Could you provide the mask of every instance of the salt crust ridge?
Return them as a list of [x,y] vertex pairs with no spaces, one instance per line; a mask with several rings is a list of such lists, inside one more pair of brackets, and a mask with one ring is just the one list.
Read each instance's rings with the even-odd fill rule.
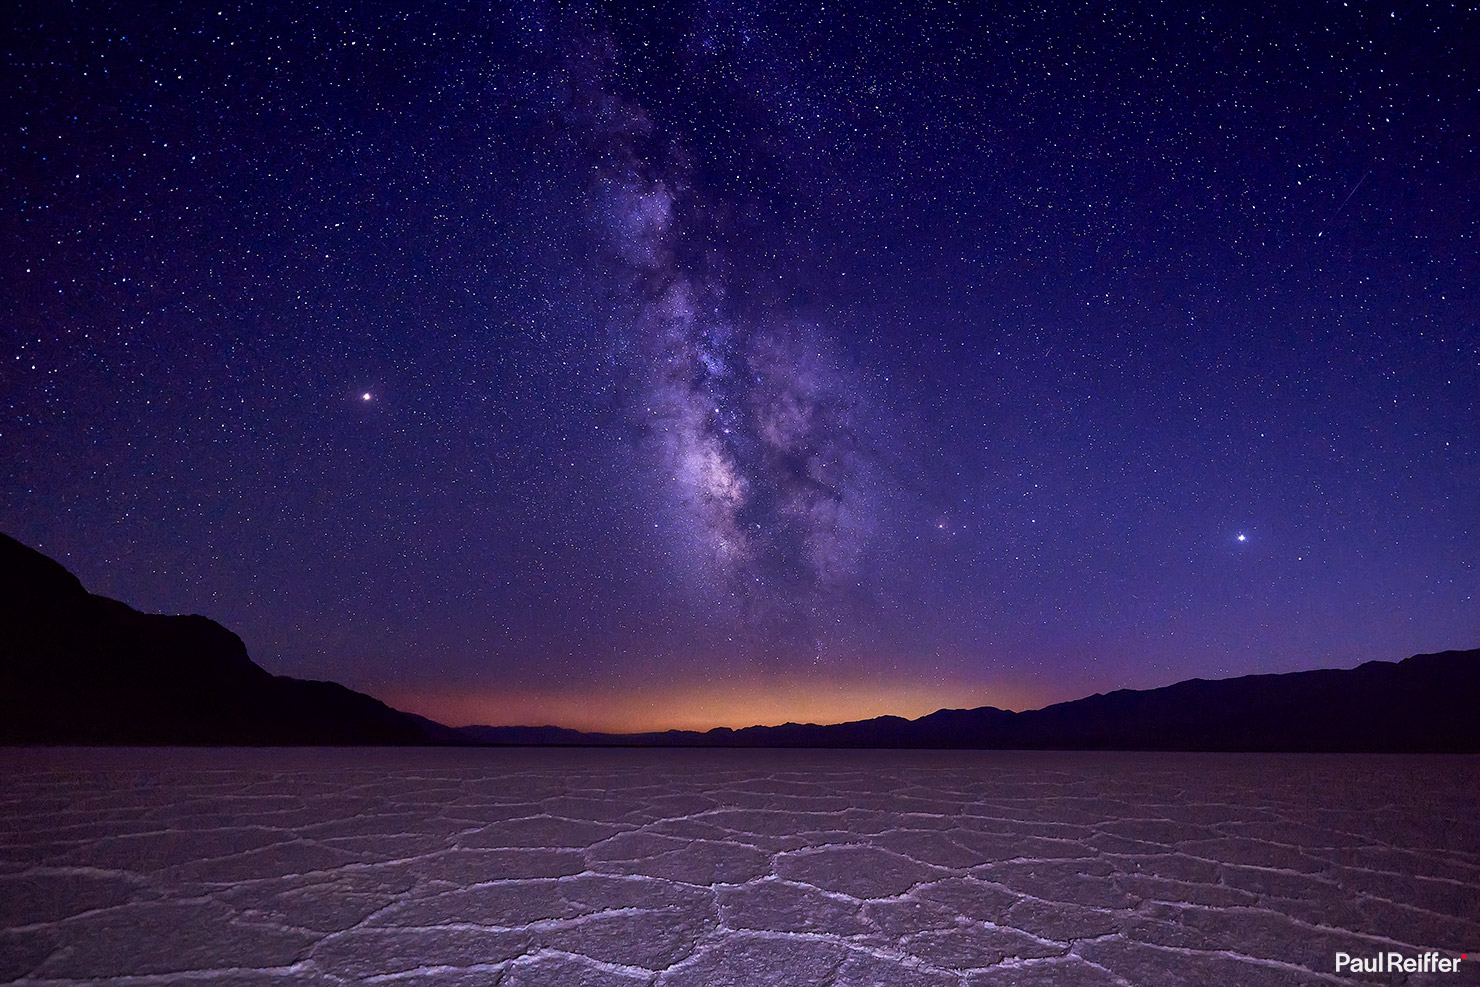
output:
[[[0,982],[26,985],[207,983],[235,987],[298,984],[710,987],[761,984],[917,987],[1191,984],[1290,985],[1396,982],[1388,975],[1351,979],[1333,974],[1333,955],[1480,948],[1480,815],[1475,812],[1479,757],[849,751],[359,750],[10,749],[0,755]],[[1406,984],[1480,982],[1472,964],[1458,975],[1409,975]]]

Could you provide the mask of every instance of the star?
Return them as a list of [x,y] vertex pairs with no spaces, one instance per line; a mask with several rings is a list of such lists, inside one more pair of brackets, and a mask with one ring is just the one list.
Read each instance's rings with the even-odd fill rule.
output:
[[1243,533],[1239,533],[1236,540],[1242,543],[1247,541],[1247,536]]
[[368,392],[362,393],[362,401],[367,402],[372,401],[372,394]]

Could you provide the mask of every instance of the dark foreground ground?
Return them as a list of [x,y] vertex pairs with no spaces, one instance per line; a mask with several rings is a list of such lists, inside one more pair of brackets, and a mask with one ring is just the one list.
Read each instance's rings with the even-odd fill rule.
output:
[[[736,750],[10,749],[0,754],[0,983],[278,984],[635,985],[953,985],[1480,983],[1480,757]],[[1420,955],[1468,956],[1457,973],[1335,976],[1336,953]]]

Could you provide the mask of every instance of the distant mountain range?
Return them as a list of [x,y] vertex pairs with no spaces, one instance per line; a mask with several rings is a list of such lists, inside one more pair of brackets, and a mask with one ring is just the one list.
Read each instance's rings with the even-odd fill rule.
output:
[[251,661],[239,637],[205,617],[142,614],[117,601],[87,593],[76,578],[56,561],[0,534],[0,743],[129,744],[383,744],[1020,749],[1096,749],[1330,752],[1480,752],[1480,649],[1417,655],[1400,662],[1371,661],[1356,668],[1248,676],[1216,681],[1194,679],[1153,690],[1121,690],[1020,713],[988,707],[939,711],[911,721],[893,715],[833,725],[798,724],[636,734],[587,733],[550,726],[474,726],[452,729],[338,685],[271,675]]
[[943,710],[912,720],[890,715],[833,725],[794,724],[623,735],[579,732],[555,727],[464,727],[458,732],[481,744],[984,749],[1094,749],[1303,752],[1480,752],[1480,649],[1416,655],[1400,662],[1372,661],[1350,670],[1323,670],[1249,676],[1215,681],[1193,679],[1153,690],[1121,690],[1020,713],[989,707]]

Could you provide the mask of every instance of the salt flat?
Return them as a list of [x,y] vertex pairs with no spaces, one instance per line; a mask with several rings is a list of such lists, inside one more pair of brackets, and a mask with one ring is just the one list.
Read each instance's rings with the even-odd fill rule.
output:
[[[1480,983],[1480,757],[965,752],[457,749],[0,749],[0,983],[406,984],[703,987],[798,984],[982,987],[986,985]],[[1466,959],[1455,973],[1335,975],[1335,956],[1433,952]]]

